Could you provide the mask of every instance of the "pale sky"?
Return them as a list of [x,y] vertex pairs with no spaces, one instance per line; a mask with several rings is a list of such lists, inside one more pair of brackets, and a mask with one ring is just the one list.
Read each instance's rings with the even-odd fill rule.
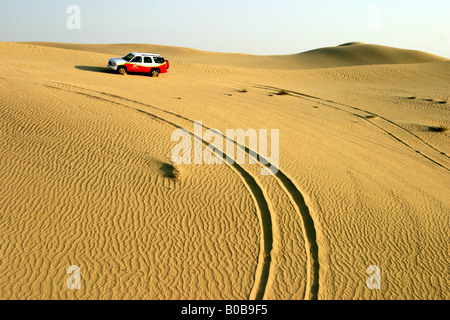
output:
[[[241,0],[161,0],[157,1],[149,0],[69,0],[0,0],[0,41],[43,41],[77,43],[144,43],[187,47],[211,51],[259,54],[290,54],[355,41],[426,51],[450,58],[450,0]],[[66,11],[71,4],[80,7],[80,29],[70,30],[66,25],[70,15]]]

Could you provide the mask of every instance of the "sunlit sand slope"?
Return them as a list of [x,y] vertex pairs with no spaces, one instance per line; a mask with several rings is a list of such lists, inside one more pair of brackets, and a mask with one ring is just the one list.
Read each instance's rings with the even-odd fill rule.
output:
[[[0,43],[0,214],[0,299],[421,299],[449,299],[449,224],[450,116],[448,106],[450,64],[447,59],[420,52],[356,43],[287,56],[260,56],[214,53],[182,48],[142,45],[79,45],[46,43],[32,44]],[[171,152],[177,142],[170,139],[175,128],[186,128],[192,137],[194,121],[203,121],[203,129],[280,129],[280,169],[277,175],[261,176],[263,164],[171,165]],[[119,76],[105,68],[108,59],[133,51],[157,51],[171,61],[169,73],[153,79],[145,75]],[[81,268],[81,289],[68,290],[66,269],[73,264]],[[367,286],[367,268],[374,264],[381,269],[381,289],[371,291]]]

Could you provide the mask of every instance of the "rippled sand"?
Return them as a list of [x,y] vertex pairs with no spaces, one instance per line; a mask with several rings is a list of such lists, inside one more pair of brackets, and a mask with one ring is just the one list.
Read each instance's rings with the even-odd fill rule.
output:
[[[191,49],[144,45],[84,45],[45,43],[24,44],[4,42],[0,44],[0,294],[0,299],[415,299],[449,299],[449,216],[450,124],[449,99],[450,61],[430,54],[357,43],[287,56],[259,56],[205,52]],[[262,164],[222,165],[171,165],[172,132],[179,127],[193,132],[193,121],[202,121],[205,129],[280,129],[280,169],[277,175],[263,176],[260,172]],[[170,72],[154,79],[144,75],[120,76],[105,69],[108,59],[133,51],[158,52],[171,61]],[[66,269],[73,264],[81,268],[81,290],[68,290]],[[381,267],[381,289],[372,291],[366,286],[368,266]]]

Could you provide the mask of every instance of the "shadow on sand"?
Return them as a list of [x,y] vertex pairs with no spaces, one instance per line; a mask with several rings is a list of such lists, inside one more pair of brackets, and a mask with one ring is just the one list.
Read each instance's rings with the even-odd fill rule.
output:
[[[85,71],[101,73],[114,74],[118,74],[119,73],[112,70],[107,67],[103,67],[87,66],[75,66],[76,69]],[[144,73],[141,73],[127,72],[128,75],[144,76],[148,77],[148,74]]]
[[106,67],[102,67],[86,66],[75,66],[76,69],[80,70],[93,72],[106,73],[113,73],[113,71]]

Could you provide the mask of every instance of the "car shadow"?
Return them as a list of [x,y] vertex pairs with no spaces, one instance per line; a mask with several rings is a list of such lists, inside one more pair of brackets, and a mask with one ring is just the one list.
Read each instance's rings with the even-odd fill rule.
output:
[[[101,73],[115,74],[119,74],[117,72],[106,67],[102,67],[86,66],[75,66],[76,69],[85,71]],[[130,75],[143,76],[147,76],[148,78],[148,74],[142,73],[137,73],[129,72],[126,74]]]
[[112,73],[112,70],[108,69],[110,68],[103,67],[85,66],[75,66],[76,69],[86,71],[102,73]]

